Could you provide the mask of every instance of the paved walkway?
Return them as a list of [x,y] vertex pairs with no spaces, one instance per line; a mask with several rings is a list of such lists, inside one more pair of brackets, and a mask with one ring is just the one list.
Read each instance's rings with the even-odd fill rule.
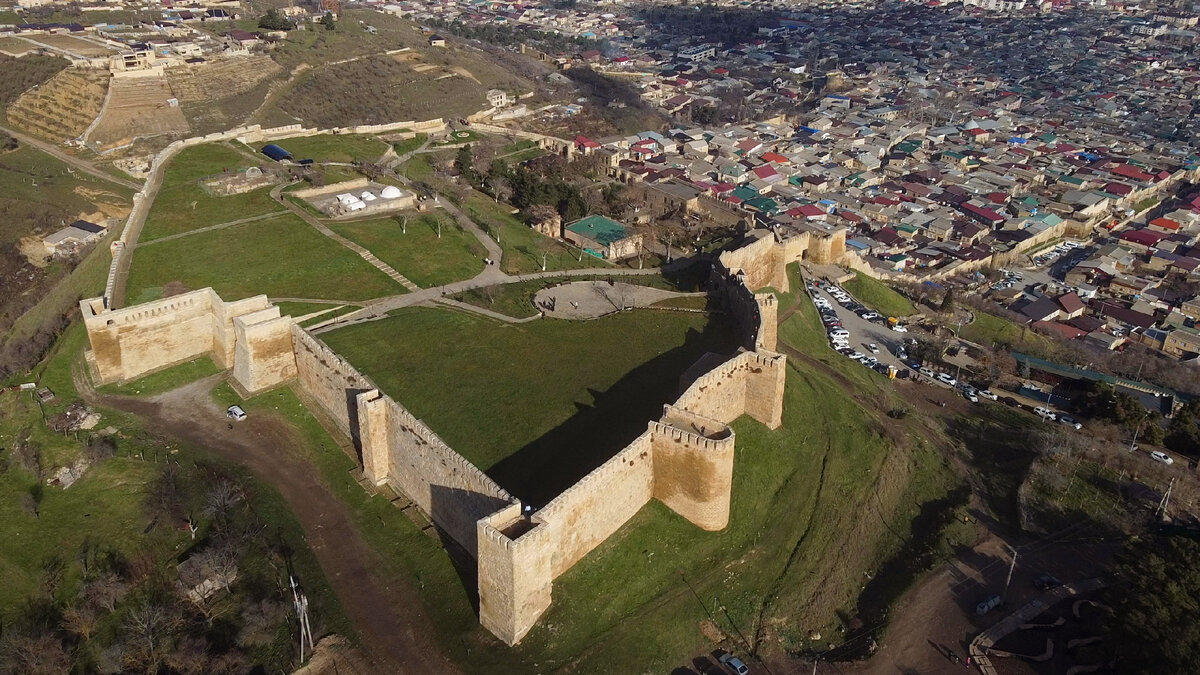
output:
[[450,298],[441,298],[433,302],[453,308],[489,317],[507,323],[518,324],[530,322],[542,318],[542,314],[534,314],[530,316],[522,318],[516,318],[474,305],[466,303]]
[[646,307],[665,299],[692,295],[703,296],[703,293],[690,294],[619,282],[611,284],[603,280],[573,282],[538,291],[534,298],[535,305],[548,317],[572,320],[583,320],[592,319],[635,307]]
[[970,643],[969,650],[972,661],[983,675],[996,675],[996,668],[991,664],[988,654],[994,644],[1065,598],[1096,590],[1106,586],[1101,579],[1091,579],[1081,582],[1060,586],[1046,593],[1042,598],[1034,600],[980,634]]
[[344,315],[330,325],[314,328],[311,332],[318,333],[355,324],[381,319],[394,310],[439,300],[445,296],[452,296],[465,291],[488,286],[559,277],[586,276],[626,276],[653,275],[661,273],[661,268],[650,268],[639,270],[606,267],[598,268],[537,272],[514,276],[500,274],[498,278],[485,272],[471,279],[421,290],[413,293],[386,297],[373,301],[361,310]]
[[279,185],[271,189],[270,196],[322,234],[356,253],[366,261],[384,273],[405,288],[414,292],[420,290],[418,286],[403,276],[393,268],[380,260],[367,249],[338,234],[330,229],[318,219],[314,217],[301,207],[296,205],[280,196],[285,185]]

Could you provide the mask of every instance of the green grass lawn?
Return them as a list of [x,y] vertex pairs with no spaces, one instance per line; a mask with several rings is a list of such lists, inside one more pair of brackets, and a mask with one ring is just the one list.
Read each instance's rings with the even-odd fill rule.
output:
[[400,173],[409,179],[415,181],[424,181],[429,179],[433,174],[433,168],[429,160],[430,154],[420,154],[413,157],[400,167]]
[[462,205],[464,211],[494,237],[496,231],[500,232],[500,245],[504,252],[501,264],[502,270],[509,274],[522,274],[542,270],[542,253],[546,252],[546,271],[606,266],[610,264],[585,254],[581,262],[577,257],[577,251],[557,241],[541,235],[510,213],[510,207],[499,204],[479,193],[473,191]]
[[479,316],[441,309],[413,308],[397,311],[388,319],[348,327],[322,335],[326,342],[441,435],[449,445],[524,499],[548,500],[645,430],[646,421],[661,415],[661,405],[675,397],[679,375],[706,352],[731,353],[736,347],[732,334],[720,320],[700,314],[636,311],[587,322],[544,320],[510,327]]
[[[155,199],[142,230],[140,241],[144,242],[209,226],[281,210],[284,209],[269,197],[270,188],[266,187],[247,193],[225,196],[212,195],[202,187],[200,180],[223,172],[243,170],[256,164],[229,146],[221,144],[205,144],[184,149],[173,158],[166,168],[161,187]],[[263,156],[263,163],[270,161]]]
[[[372,136],[347,134],[343,135],[322,134],[318,135],[280,139],[272,142],[287,150],[297,159],[313,159],[316,163],[329,162],[349,163],[355,161],[375,162],[387,151],[387,144]],[[263,144],[256,144],[256,150],[261,150]]]
[[156,198],[144,225],[139,241],[145,243],[167,236],[274,212],[284,212],[284,207],[270,198],[270,187],[264,187],[248,193],[224,196],[212,195],[195,182],[161,189]]
[[[236,171],[256,164],[230,146],[218,143],[213,143],[188,147],[182,150],[172,158],[163,175],[162,187],[167,188],[192,183],[203,178],[227,171]],[[261,164],[271,161],[263,155]]]
[[138,249],[133,260],[128,283],[127,297],[130,305],[162,297],[164,284],[177,280],[190,290],[212,286],[226,301],[264,293],[272,297],[361,300],[405,292],[403,288],[348,249],[322,235],[294,215],[286,215],[195,235]]
[[904,317],[916,314],[917,310],[910,301],[883,283],[856,271],[855,278],[844,284],[845,289],[866,306],[886,316]]
[[100,391],[111,394],[124,395],[151,396],[175,389],[190,382],[221,372],[209,356],[205,356],[147,375],[133,381],[111,384],[100,387]]
[[428,134],[422,133],[418,133],[412,138],[392,144],[397,155],[403,155],[407,153],[412,152],[420,148],[428,138]]
[[[474,235],[463,230],[449,214],[436,211],[430,214],[416,215],[404,214],[408,222],[404,229],[392,218],[382,218],[350,223],[329,223],[330,228],[374,253],[378,258],[418,285],[425,288],[471,278],[485,267],[486,250]],[[441,237],[437,236],[439,221],[441,225]]]
[[962,326],[960,336],[965,339],[990,348],[994,345],[1037,355],[1046,353],[1052,350],[1054,345],[1050,339],[1004,318],[978,310],[972,310],[975,318],[973,322]]

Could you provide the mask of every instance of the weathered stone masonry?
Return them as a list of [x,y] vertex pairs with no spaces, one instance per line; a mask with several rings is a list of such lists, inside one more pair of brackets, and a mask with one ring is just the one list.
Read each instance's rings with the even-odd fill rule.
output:
[[745,351],[728,358],[707,357],[700,363],[721,362],[693,379],[675,402],[664,406],[662,417],[648,422],[645,433],[535,513],[526,513],[525,506],[445,443],[434,432],[323,343],[259,296],[226,304],[210,288],[122,310],[106,310],[100,298],[80,302],[92,348],[86,357],[99,382],[126,380],[207,354],[231,372],[234,385],[249,395],[292,381],[360,450],[364,476],[375,485],[387,485],[409,497],[445,533],[477,558],[480,623],[509,645],[519,642],[552,603],[553,581],[619,529],[653,498],[704,530],[717,531],[728,525],[736,438],[729,424],[745,414],[773,429],[781,424],[786,358],[776,352],[776,297],[750,290],[779,280],[774,240],[751,242],[752,256],[736,250],[723,255],[714,275],[715,286],[744,338]]

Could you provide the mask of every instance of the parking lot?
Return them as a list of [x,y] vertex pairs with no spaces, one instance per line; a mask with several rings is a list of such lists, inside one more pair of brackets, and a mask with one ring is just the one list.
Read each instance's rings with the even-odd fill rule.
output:
[[[897,350],[909,336],[907,332],[897,332],[888,327],[888,317],[880,316],[872,319],[862,318],[870,310],[856,301],[839,287],[825,284],[820,288],[810,282],[808,291],[823,318],[828,333],[831,328],[840,328],[848,333],[847,339],[839,341],[831,340],[831,344],[849,358],[874,359],[885,366],[893,366],[899,370],[909,369],[897,355]],[[836,316],[837,325],[828,320],[829,315]],[[850,302],[840,302],[840,297],[849,298]],[[877,353],[870,350],[872,343],[877,347]]]
[[955,390],[973,403],[984,399],[996,400],[997,396],[988,391],[981,392],[964,382],[958,382],[955,373],[937,372],[913,361],[907,351],[916,340],[902,324],[900,332],[890,327],[888,317],[880,316],[858,302],[843,289],[833,284],[818,281],[806,283],[806,287],[823,321],[832,348],[848,358],[860,361],[865,366],[887,375],[887,367],[894,367],[900,377],[908,377]]

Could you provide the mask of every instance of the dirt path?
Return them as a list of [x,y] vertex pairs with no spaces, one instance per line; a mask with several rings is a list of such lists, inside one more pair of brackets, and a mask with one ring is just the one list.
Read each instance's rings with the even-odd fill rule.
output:
[[361,636],[361,647],[377,673],[452,673],[458,670],[441,655],[434,641],[434,629],[415,590],[400,580],[379,577],[375,552],[364,541],[355,526],[347,507],[330,492],[314,466],[295,449],[303,443],[283,419],[259,412],[230,429],[224,415],[208,394],[223,375],[217,375],[149,399],[101,395],[77,381],[82,396],[90,403],[129,412],[142,418],[150,429],[179,438],[247,468],[280,491],[303,528],[306,539],[343,606]]
[[119,178],[109,174],[99,169],[92,163],[64,152],[54,145],[37,139],[4,126],[0,126],[0,132],[4,132],[14,137],[20,142],[35,148],[60,160],[94,177],[138,191],[142,186],[132,181]]

